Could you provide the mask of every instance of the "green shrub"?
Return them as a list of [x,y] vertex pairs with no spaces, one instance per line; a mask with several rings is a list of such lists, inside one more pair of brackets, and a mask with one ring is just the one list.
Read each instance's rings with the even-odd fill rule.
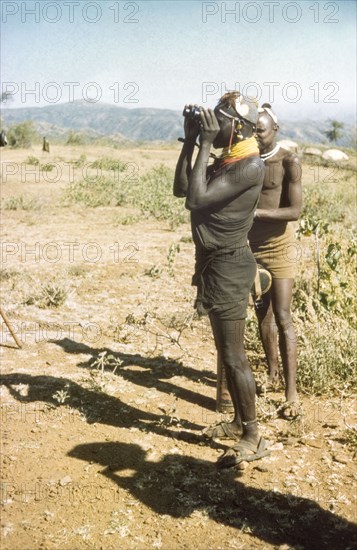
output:
[[26,121],[19,124],[11,126],[10,127],[7,133],[7,138],[9,146],[16,148],[27,148],[31,147],[32,143],[38,140],[39,136],[34,125],[33,121]]
[[80,168],[84,166],[86,162],[87,158],[87,156],[83,153],[82,153],[79,158],[80,159],[71,161],[72,165],[75,167]]
[[24,305],[35,305],[40,308],[55,308],[59,307],[64,304],[68,296],[68,290],[65,288],[56,284],[48,283],[40,287],[39,291],[33,293],[27,296],[24,301]]
[[39,165],[40,163],[39,159],[34,156],[30,155],[26,160],[26,164],[33,165]]
[[357,379],[356,374],[355,331],[349,327],[348,323],[342,321],[329,315],[321,317],[314,323],[308,323],[299,319],[295,324],[298,342],[298,360],[297,381],[299,390],[304,393],[318,395],[330,393],[335,393],[338,388],[350,390],[356,387]]
[[347,220],[351,226],[354,221],[350,211],[350,208],[354,201],[354,185],[348,181],[348,185],[342,189],[337,187],[333,184],[326,183],[322,185],[306,186],[304,189],[304,195],[302,217],[308,217],[326,221],[329,223],[335,223]]
[[172,189],[174,174],[172,170],[163,165],[160,165],[151,169],[148,173],[141,177],[137,185],[131,188],[131,192],[129,198],[135,206],[139,207],[143,213],[158,220],[169,220],[171,228],[188,221],[188,212],[185,208],[182,200],[178,199],[173,196]]
[[94,178],[86,178],[78,182],[71,183],[67,191],[67,197],[70,202],[82,204],[89,207],[110,206],[117,206],[122,204],[123,199],[118,189],[118,184],[113,178],[101,176]]
[[22,195],[16,197],[10,197],[2,201],[2,210],[36,210],[40,208],[40,206],[36,199],[24,197],[26,196]]
[[112,159],[108,157],[102,157],[91,163],[90,167],[97,168],[108,171],[110,170],[120,172],[124,171],[125,169],[126,164],[125,163],[121,161],[116,159]]
[[46,172],[51,172],[55,167],[55,165],[50,163],[46,163],[48,164],[41,165],[41,171]]
[[68,145],[84,145],[86,141],[85,137],[80,133],[78,132],[70,131],[69,133],[65,144]]
[[[168,220],[172,229],[182,223],[188,222],[188,212],[185,208],[183,201],[174,197],[172,193],[172,187],[174,174],[172,170],[162,165],[153,168],[138,180],[123,177],[99,176],[92,178],[88,177],[81,181],[72,184],[67,188],[66,195],[70,202],[79,203],[89,207],[108,206],[132,206],[138,208],[145,216],[154,218],[158,220]],[[107,169],[123,171],[126,165],[118,161],[104,158],[97,161],[91,166]]]

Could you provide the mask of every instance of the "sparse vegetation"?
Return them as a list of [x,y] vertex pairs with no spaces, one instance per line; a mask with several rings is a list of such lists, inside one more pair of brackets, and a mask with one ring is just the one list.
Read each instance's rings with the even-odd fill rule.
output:
[[[139,209],[145,216],[160,220],[169,221],[171,230],[179,225],[188,221],[188,213],[184,206],[183,201],[176,199],[172,194],[173,171],[162,164],[153,168],[138,180],[134,181],[130,178],[107,176],[96,176],[92,178],[86,178],[69,186],[67,190],[67,197],[70,202],[79,203],[89,207],[108,206],[133,206]],[[93,162],[92,166],[114,171],[123,171],[126,165],[116,160],[106,158]]]
[[51,163],[48,163],[41,165],[41,171],[46,172],[51,172],[55,167],[55,165]]
[[39,136],[32,121],[26,121],[16,125],[10,126],[7,132],[7,138],[9,146],[15,148],[29,148],[33,143],[39,139]]
[[24,195],[22,195],[15,197],[10,197],[3,199],[2,204],[2,210],[39,210],[40,206],[39,202],[35,198],[31,198]]
[[122,204],[123,198],[118,189],[118,184],[112,177],[101,176],[100,177],[86,178],[78,182],[75,182],[68,187],[67,192],[67,197],[70,202],[75,203],[79,203],[85,206],[91,207],[110,206],[117,206]]
[[40,308],[57,308],[64,304],[68,296],[68,289],[61,286],[57,284],[51,283],[42,284],[38,290],[36,289],[25,298],[24,303],[26,305],[34,305]]
[[79,146],[84,145],[86,140],[82,134],[78,132],[70,131],[67,138],[66,143],[66,145],[77,146]]
[[121,172],[125,170],[125,163],[121,161],[116,159],[112,159],[108,157],[102,157],[91,163],[91,167],[96,168],[98,168],[102,170],[110,171]]
[[[248,471],[216,474],[214,464],[223,449],[211,444],[200,435],[203,427],[229,417],[215,413],[216,353],[208,317],[198,318],[193,307],[195,289],[190,285],[195,258],[189,222],[182,225],[174,233],[168,230],[179,226],[181,210],[188,221],[183,200],[171,197],[173,170],[158,168],[163,161],[172,168],[179,149],[176,143],[170,151],[152,144],[146,159],[140,153],[140,180],[128,182],[126,173],[110,169],[110,163],[91,169],[91,161],[119,156],[120,162],[139,157],[137,149],[113,151],[99,146],[54,148],[46,159],[61,165],[62,177],[49,186],[44,173],[35,165],[26,167],[27,152],[21,150],[5,150],[18,172],[3,185],[3,201],[26,191],[26,196],[41,201],[41,212],[3,211],[5,260],[0,274],[4,309],[23,346],[19,351],[3,323],[3,355],[9,360],[2,363],[3,433],[7,453],[3,453],[4,511],[3,542],[9,549],[31,545],[76,548],[104,546],[171,548],[174,543],[189,548],[196,533],[203,534],[202,548],[275,546],[282,548],[297,541],[308,548],[310,539],[318,545],[333,548],[352,543],[354,491],[350,481],[353,478],[353,453],[356,453],[354,338],[354,267],[356,258],[353,236],[354,197],[352,169],[339,168],[336,179],[304,162],[304,212],[299,225],[300,240],[297,243],[302,255],[294,291],[294,312],[299,358],[298,384],[304,414],[289,422],[279,418],[279,409],[284,399],[283,386],[274,394],[263,393],[256,398],[260,429],[271,445],[272,455],[250,466]],[[264,354],[257,330],[255,312],[249,308],[246,333],[249,359],[257,379],[267,380]],[[77,187],[78,196],[65,209],[57,202],[69,180],[73,185],[88,174],[86,188]],[[94,181],[101,169],[106,181],[96,189]],[[92,261],[91,242],[102,255],[98,261]],[[301,511],[304,527],[294,524],[297,512]],[[77,289],[66,303],[62,300],[70,289]],[[99,196],[105,207],[92,209]],[[21,178],[21,169],[28,170],[25,183]],[[105,202],[107,192],[114,199],[109,205]],[[78,191],[89,193],[83,201]],[[24,517],[24,507],[32,513]]]
[[[301,392],[313,395],[336,393],[340,388],[351,389],[356,386],[357,380],[356,373],[355,334],[357,317],[355,307],[356,285],[355,275],[356,259],[356,244],[352,230],[355,206],[354,190],[352,185],[341,188],[340,183],[341,177],[349,177],[349,172],[338,168],[339,180],[322,181],[321,173],[317,181],[315,172],[308,170],[306,176],[307,181],[304,187],[304,207],[297,231],[299,248],[304,264],[304,270],[299,273],[295,282],[293,309],[298,341],[298,385]],[[259,354],[264,357],[255,319],[249,321],[247,328],[247,341],[251,356]],[[321,162],[316,158],[316,167]]]
[[162,165],[158,165],[141,177],[138,183],[131,191],[131,195],[129,199],[134,205],[139,207],[144,214],[151,216],[158,220],[168,220],[172,230],[179,225],[188,221],[188,211],[186,210],[182,201],[174,197],[172,193],[173,171]]
[[32,155],[29,155],[26,160],[26,164],[32,165],[36,166],[40,164],[40,162],[38,158]]

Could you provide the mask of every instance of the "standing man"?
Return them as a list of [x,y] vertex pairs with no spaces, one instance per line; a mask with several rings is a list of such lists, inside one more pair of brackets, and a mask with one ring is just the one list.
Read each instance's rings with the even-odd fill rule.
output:
[[[247,234],[252,224],[264,176],[264,162],[260,159],[257,143],[253,136],[258,114],[255,101],[242,96],[239,92],[230,92],[222,97],[214,111],[201,108],[197,117],[185,117],[185,140],[176,168],[174,186],[174,196],[186,196],[186,206],[191,212],[191,224],[196,253],[196,268],[192,283],[197,286],[196,306],[199,313],[209,315],[216,347],[226,372],[228,387],[234,406],[234,420],[230,426],[239,440],[218,459],[217,467],[228,468],[259,459],[269,454],[266,441],[259,435],[255,407],[255,381],[244,351],[244,333],[246,312],[250,290],[256,274],[256,263],[247,243]],[[212,144],[216,148],[223,148],[222,156],[207,169]],[[200,138],[200,148],[192,169],[191,164],[194,147],[198,134]]]
[[45,152],[49,153],[50,151],[50,146],[48,141],[45,136],[43,139],[43,142],[42,151]]
[[272,278],[272,285],[270,291],[262,297],[261,307],[256,307],[261,339],[267,359],[269,372],[269,386],[274,389],[279,381],[278,354],[278,341],[281,356],[285,386],[285,402],[281,410],[284,418],[291,419],[297,416],[300,409],[296,387],[297,346],[291,311],[292,294],[298,253],[295,243],[294,231],[290,222],[298,220],[302,207],[301,167],[298,156],[280,147],[276,142],[276,137],[279,127],[277,118],[269,103],[264,103],[259,111],[259,115],[256,133],[261,157],[265,164],[265,177],[253,224],[248,236],[251,248],[257,262],[270,271]]
[[8,142],[7,143],[7,138],[5,133],[4,130],[1,130],[0,135],[0,147],[4,147],[6,146]]

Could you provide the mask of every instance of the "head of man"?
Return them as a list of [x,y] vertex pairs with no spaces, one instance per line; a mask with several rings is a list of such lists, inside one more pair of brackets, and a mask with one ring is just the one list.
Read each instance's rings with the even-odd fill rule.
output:
[[272,110],[271,105],[265,102],[260,109],[259,107],[258,114],[259,114],[258,119],[256,130],[256,137],[258,142],[259,148],[261,153],[269,151],[273,149],[276,143],[276,136],[279,129],[278,120],[275,114]]
[[220,129],[213,143],[214,148],[220,148],[237,143],[251,137],[254,133],[258,116],[257,104],[255,99],[243,96],[239,92],[235,91],[224,94],[220,99],[214,110]]

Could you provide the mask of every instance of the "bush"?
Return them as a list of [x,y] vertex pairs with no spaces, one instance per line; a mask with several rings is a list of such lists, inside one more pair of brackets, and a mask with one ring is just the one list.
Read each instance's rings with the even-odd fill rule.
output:
[[172,190],[174,175],[173,171],[163,165],[160,165],[151,169],[148,173],[141,177],[136,192],[132,198],[134,205],[139,207],[142,212],[151,216],[158,220],[168,220],[172,228],[180,224],[188,221],[188,213],[184,206],[183,201],[174,197]]
[[343,388],[349,390],[355,388],[357,384],[355,347],[354,343],[355,333],[348,324],[330,316],[323,316],[314,323],[307,323],[299,318],[295,324],[298,341],[298,361],[297,380],[299,390],[304,393],[318,395],[330,393],[335,393],[337,388]]
[[10,127],[7,133],[7,137],[9,146],[16,148],[27,148],[31,147],[32,143],[38,140],[39,136],[32,121],[26,121],[16,125],[10,126]]
[[67,138],[65,145],[84,145],[86,141],[85,137],[81,134],[73,131],[70,131]]
[[119,160],[106,157],[102,157],[93,162],[90,166],[91,167],[109,171],[110,170],[114,171],[121,172],[125,170],[125,163]]
[[34,156],[30,155],[26,160],[26,164],[32,165],[36,166],[40,164],[40,163],[39,159]]
[[49,163],[42,165],[41,168],[42,171],[48,173],[46,172],[51,172],[55,167],[55,165],[51,163]]
[[40,208],[40,206],[36,199],[24,197],[26,196],[21,195],[17,197],[10,197],[3,200],[2,205],[2,210],[36,210]]
[[89,207],[110,206],[116,206],[122,204],[122,197],[118,189],[118,183],[112,178],[101,176],[102,177],[90,178],[86,178],[70,185],[67,191],[67,196],[70,202],[82,204]]
[[353,177],[349,175],[346,181],[347,185],[343,189],[335,187],[334,182],[320,184],[304,187],[304,196],[302,218],[313,218],[317,220],[324,220],[330,223],[335,223],[345,221],[351,227],[354,222],[354,217],[349,210],[355,199],[354,194],[354,184],[348,180]]
[[59,307],[64,304],[68,296],[68,290],[65,288],[53,283],[49,283],[41,286],[38,292],[28,295],[24,301],[24,305],[34,305],[40,308],[55,308]]
[[[79,203],[90,207],[123,205],[137,207],[144,215],[160,220],[169,220],[171,228],[188,221],[188,213],[184,206],[183,201],[174,197],[172,193],[172,187],[174,175],[172,170],[162,165],[153,168],[137,181],[132,178],[104,177],[86,178],[69,186],[67,190],[67,196],[71,202]],[[127,166],[118,160],[102,158],[94,162],[93,167],[122,171]]]

